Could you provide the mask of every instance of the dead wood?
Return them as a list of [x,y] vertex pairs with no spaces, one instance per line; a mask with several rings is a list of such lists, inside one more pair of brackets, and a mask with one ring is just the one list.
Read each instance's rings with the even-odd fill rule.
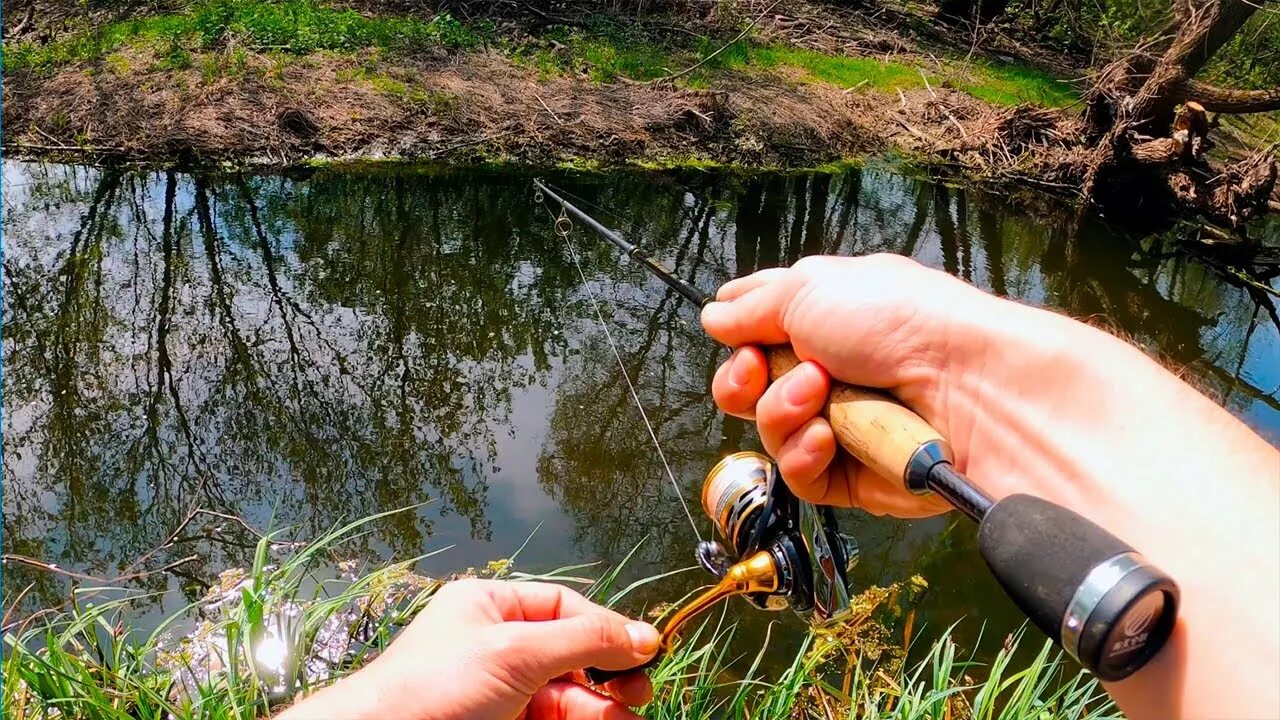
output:
[[1206,111],[1234,114],[1256,113],[1280,110],[1280,87],[1261,90],[1243,90],[1217,87],[1201,82],[1192,80],[1185,83],[1180,95],[1182,99],[1197,101]]

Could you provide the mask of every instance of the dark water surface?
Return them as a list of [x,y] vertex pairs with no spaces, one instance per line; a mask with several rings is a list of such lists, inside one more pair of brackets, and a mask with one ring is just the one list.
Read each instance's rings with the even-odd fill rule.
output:
[[[564,245],[531,195],[530,176],[514,171],[322,171],[304,179],[136,173],[8,162],[4,164],[3,395],[3,549],[95,577],[115,577],[166,540],[194,508],[207,508],[309,539],[344,520],[429,501],[414,511],[387,517],[346,549],[350,557],[378,561],[453,547],[420,563],[424,572],[447,573],[508,556],[532,535],[517,564],[531,572],[589,560],[617,561],[643,540],[629,573],[635,577],[691,565],[694,537],[653,449]],[[890,252],[907,254],[995,291],[1108,323],[1189,372],[1273,442],[1280,438],[1280,341],[1275,324],[1244,292],[1199,265],[1057,209],[1051,202],[1014,208],[1007,199],[869,169],[838,174],[732,176],[712,173],[553,174],[549,179],[600,206],[599,216],[704,288],[808,254]],[[708,396],[709,378],[724,352],[701,335],[693,312],[636,266],[621,265],[606,244],[580,231],[573,238],[678,481],[707,534],[696,500],[701,480],[718,456],[757,445],[751,427],[719,416]],[[964,617],[958,641],[993,648],[1022,620],[986,573],[967,522],[950,518],[908,523],[847,512],[846,525],[862,542],[861,583],[885,583],[920,573],[930,582],[917,618],[925,637]],[[141,581],[146,588],[171,591],[151,609],[154,615],[200,597],[202,580],[229,566],[251,564],[253,538],[232,521],[204,514],[140,567],[152,569],[197,552],[202,559]],[[9,562],[3,572],[7,599],[26,588],[25,609],[62,603],[68,590],[63,578]],[[741,651],[752,652],[773,616],[737,604]],[[704,579],[692,572],[646,587],[648,602],[673,600]],[[796,644],[799,632],[774,632],[782,646]]]

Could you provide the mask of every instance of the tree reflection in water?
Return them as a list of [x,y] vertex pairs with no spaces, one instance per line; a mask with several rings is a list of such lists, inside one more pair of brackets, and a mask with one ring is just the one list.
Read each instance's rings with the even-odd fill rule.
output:
[[[435,569],[508,554],[541,522],[547,522],[521,563],[551,567],[576,558],[616,560],[643,540],[635,574],[689,565],[693,537],[563,245],[532,198],[528,175],[482,171],[321,171],[308,178],[128,172],[6,163],[4,234],[4,551],[41,558],[70,569],[110,576],[162,543],[193,507],[206,507],[310,537],[345,519],[432,500],[422,510],[386,517],[352,554],[410,557],[447,539],[461,546]],[[810,253],[902,252],[1002,294],[1095,318],[1184,367],[1268,437],[1280,437],[1279,379],[1265,360],[1280,351],[1277,330],[1246,294],[1194,263],[1178,260],[1052,206],[1011,207],[1007,199],[872,170],[836,174],[621,173],[550,178],[587,202],[585,207],[703,288]],[[723,353],[701,334],[694,315],[678,298],[589,234],[572,236],[626,366],[703,534],[711,532],[696,505],[699,482],[718,455],[755,444],[751,428],[716,413],[706,387]],[[923,610],[934,624],[982,611],[996,641],[1020,620],[982,569],[967,528],[944,519],[909,524],[850,513],[848,522],[864,546],[859,580],[878,583],[922,571],[933,585]],[[200,521],[150,561],[155,567],[198,549],[203,560],[179,569],[191,581],[248,561],[253,539],[229,524]],[[30,606],[62,602],[61,578],[10,566],[3,577],[6,595],[32,584]],[[763,632],[764,615],[741,613],[746,633]],[[672,584],[646,587],[650,601],[672,599]],[[170,580],[152,575],[144,584],[162,590]],[[673,584],[689,588],[702,579],[691,574]]]

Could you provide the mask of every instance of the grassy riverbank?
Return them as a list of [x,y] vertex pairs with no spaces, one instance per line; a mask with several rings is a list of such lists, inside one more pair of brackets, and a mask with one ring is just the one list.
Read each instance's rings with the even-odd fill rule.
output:
[[7,39],[4,45],[4,145],[10,153],[153,161],[184,160],[285,164],[311,158],[381,157],[623,162],[677,157],[755,165],[811,165],[857,154],[911,146],[923,134],[945,136],[949,128],[989,122],[992,111],[1021,104],[1065,109],[1079,100],[1072,83],[1024,62],[923,47],[896,36],[880,38],[864,53],[811,41],[869,34],[851,15],[834,15],[823,34],[807,34],[800,41],[752,3],[727,3],[713,23],[691,23],[688,17],[590,15],[579,19],[507,17],[460,19],[448,13],[394,12],[394,8],[338,6],[315,0],[206,0],[168,12],[141,12],[68,23],[52,37]]
[[[269,535],[260,541],[252,568],[224,572],[203,601],[170,617],[149,633],[131,627],[133,597],[122,591],[82,587],[72,593],[72,606],[40,612],[23,619],[6,617],[3,704],[6,718],[261,718],[300,695],[359,669],[393,638],[448,579],[426,578],[412,573],[413,559],[366,571],[344,566],[341,578],[317,582],[316,572],[341,553],[342,542],[360,533],[369,519],[350,524],[309,544],[285,546]],[[946,632],[927,640],[931,648],[919,664],[907,665],[885,618],[909,600],[911,583],[889,588],[871,588],[861,597],[859,618],[836,632],[812,634],[780,676],[764,677],[757,671],[769,647],[745,648],[734,642],[733,612],[750,612],[738,604],[694,632],[652,673],[657,697],[643,712],[648,718],[913,718],[1093,719],[1117,716],[1099,688],[1047,645],[1023,668],[1010,663],[1020,639],[1014,637],[989,665],[970,664]],[[602,603],[625,604],[632,591],[661,577],[620,586],[618,568],[601,572],[596,581],[579,580],[592,566],[566,567],[540,576],[521,573],[512,559],[465,573],[510,581],[547,580],[574,583]],[[742,653],[755,658],[744,674],[733,660]]]

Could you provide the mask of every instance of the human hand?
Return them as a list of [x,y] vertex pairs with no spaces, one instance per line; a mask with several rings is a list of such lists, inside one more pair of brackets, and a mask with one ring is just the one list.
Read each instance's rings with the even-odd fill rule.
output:
[[[1164,651],[1141,672],[1109,688],[1131,718],[1274,717],[1279,706],[1273,683],[1280,664],[1280,625],[1273,609],[1280,603],[1280,547],[1272,541],[1280,535],[1280,454],[1240,421],[1133,346],[1101,330],[1056,313],[997,298],[948,275],[895,255],[853,258],[805,258],[790,268],[767,270],[727,283],[702,313],[703,326],[717,340],[738,350],[715,374],[712,394],[723,411],[756,421],[763,444],[798,497],[819,503],[858,506],[882,515],[923,516],[947,509],[937,498],[912,496],[898,482],[876,476],[837,450],[831,426],[821,417],[832,379],[891,392],[951,442],[957,467],[996,501],[1015,492],[1033,494],[1077,512],[1133,546],[1174,577],[1183,591],[1178,625]],[[771,385],[761,345],[790,343],[803,363]]]
[[641,673],[629,674],[606,684],[607,696],[576,682],[583,668],[623,669],[639,666],[657,653],[659,633],[649,624],[632,620],[597,605],[572,590],[555,584],[472,580],[460,580],[445,585],[418,616],[380,657],[358,672],[288,709],[281,720],[333,718],[387,718],[456,720],[632,720],[638,717],[625,706],[644,705],[653,693],[648,678]]
[[[882,255],[859,258],[804,258],[793,267],[767,270],[726,283],[703,313],[703,325],[714,338],[739,349],[717,370],[712,387],[716,402],[724,412],[756,421],[765,450],[775,457],[784,478],[799,497],[824,504],[858,506],[878,514],[917,517],[945,512],[950,506],[934,496],[917,496],[902,489],[900,480],[881,477],[838,449],[829,423],[820,415],[830,390],[831,377],[847,383],[890,390],[949,438],[972,439],[971,416],[955,412],[955,387],[985,368],[992,358],[987,350],[1000,323],[1002,302],[947,275],[898,256]],[[792,344],[803,363],[769,387],[767,361],[758,344]],[[972,454],[963,441],[955,448],[962,469]]]
[[[1149,513],[1152,491],[1169,495],[1171,478],[1196,479],[1195,467],[1222,473],[1202,452],[1183,458],[1169,449],[1171,439],[1185,434],[1203,443],[1206,429],[1218,428],[1249,446],[1241,459],[1274,457],[1274,451],[1230,416],[1138,350],[1107,333],[1061,315],[995,297],[953,277],[900,256],[878,255],[856,258],[806,257],[791,267],[767,270],[726,283],[701,315],[707,333],[738,351],[718,369],[712,385],[716,403],[727,413],[756,420],[765,449],[776,458],[785,481],[803,499],[907,517],[934,514],[948,509],[937,497],[909,495],[896,479],[880,478],[837,450],[831,427],[821,415],[832,377],[851,384],[888,390],[937,429],[953,445],[957,467],[996,499],[1015,492],[1028,492],[1065,505],[1097,521],[1102,507],[1132,516]],[[765,356],[756,345],[789,343],[805,362],[770,386]]]

